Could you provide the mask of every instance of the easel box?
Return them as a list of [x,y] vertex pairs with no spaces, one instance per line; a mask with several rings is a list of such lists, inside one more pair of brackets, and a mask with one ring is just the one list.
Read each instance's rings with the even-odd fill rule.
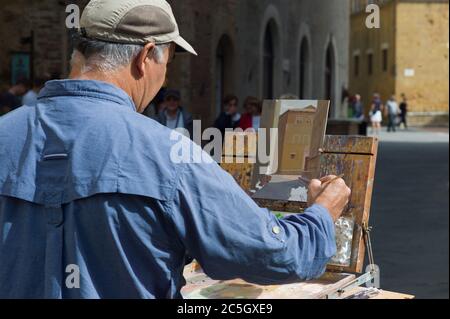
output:
[[[352,190],[350,201],[343,215],[344,219],[351,221],[353,229],[351,238],[347,238],[351,243],[351,251],[347,252],[348,256],[345,263],[330,263],[328,271],[348,273],[359,273],[363,271],[365,252],[365,230],[368,226],[375,172],[378,144],[377,138],[354,136],[326,136],[319,158],[319,176],[335,175],[337,176],[343,174],[347,184]],[[273,199],[253,198],[260,207],[267,208],[274,212],[289,213],[302,213],[308,206],[306,201],[296,201]],[[236,177],[242,172],[240,176],[244,176],[240,185],[248,192],[252,164],[246,164],[235,164],[236,171],[231,171],[232,175]],[[230,170],[229,164],[223,164],[224,169]]]
[[[260,126],[267,130],[274,128],[282,131],[280,134],[266,134],[266,136],[249,136],[247,140],[258,140],[258,147],[266,143],[266,150],[272,159],[266,168],[254,157],[257,151],[251,143],[239,147],[231,143],[231,147],[225,147],[225,158],[230,159],[231,154],[241,154],[233,158],[241,160],[241,164],[222,164],[223,168],[230,172],[261,208],[267,208],[276,213],[302,213],[307,206],[307,192],[308,184],[304,179],[318,178],[329,175],[343,175],[348,186],[353,190],[348,207],[336,225],[338,252],[328,267],[329,271],[351,273],[359,273],[363,271],[365,248],[374,179],[378,145],[378,139],[359,136],[325,136],[330,101],[312,101],[274,100],[265,102]],[[232,142],[243,135],[230,136],[225,139]],[[273,162],[278,162],[277,156],[281,158],[281,168]],[[294,152],[291,159],[283,158]],[[304,151],[301,158],[295,156]],[[301,163],[300,167],[295,166],[296,161]],[[304,143],[298,140],[299,135]]]
[[[346,263],[331,263],[328,268],[329,271],[351,273],[361,273],[363,270],[365,253],[366,249],[365,242],[365,231],[369,223],[370,209],[375,175],[375,171],[378,145],[378,140],[375,138],[355,136],[326,136],[323,148],[321,149],[320,162],[320,176],[334,175],[338,176],[343,175],[346,183],[352,190],[351,198],[347,207],[343,214],[343,219],[351,220],[353,228],[351,240],[351,252]],[[308,205],[306,201],[302,202],[264,199],[253,199],[262,207],[267,208],[274,212],[293,213],[300,213],[304,211]]]

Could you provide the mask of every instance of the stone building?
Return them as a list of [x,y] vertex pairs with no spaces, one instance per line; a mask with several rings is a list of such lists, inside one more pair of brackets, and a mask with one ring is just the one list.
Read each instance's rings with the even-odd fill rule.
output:
[[366,24],[367,14],[365,10],[368,0],[352,0],[350,59],[350,92],[362,94],[368,112],[371,96],[378,91],[384,100],[388,99],[390,95],[395,94],[398,99],[403,92],[409,98],[409,120],[411,125],[435,125],[448,124],[449,88],[449,13],[448,0],[379,0],[370,2],[378,4],[380,8],[381,28],[377,29],[367,29]]
[[29,60],[29,68],[28,73],[30,77],[46,74],[55,77],[66,75],[68,68],[68,33],[64,23],[66,16],[65,9],[67,4],[63,1],[15,0],[0,0],[0,86],[9,84],[14,81],[15,77],[14,75],[15,69],[13,65],[16,56],[21,55]]
[[[343,91],[348,85],[348,79],[350,7],[349,1],[309,0],[169,0],[177,17],[183,36],[192,43],[199,54],[199,58],[180,53],[171,67],[169,74],[169,86],[181,89],[183,102],[196,118],[202,118],[208,126],[221,110],[221,100],[225,94],[235,93],[241,100],[250,95],[268,99],[277,98],[285,94],[296,95],[304,99],[332,99],[331,117],[340,117],[344,112],[341,108]],[[11,60],[14,53],[23,52],[31,54],[30,73],[36,77],[40,74],[47,73],[63,77],[67,74],[71,45],[64,23],[66,15],[65,7],[72,2],[83,8],[87,0],[2,0],[0,18],[0,81],[11,82]]]

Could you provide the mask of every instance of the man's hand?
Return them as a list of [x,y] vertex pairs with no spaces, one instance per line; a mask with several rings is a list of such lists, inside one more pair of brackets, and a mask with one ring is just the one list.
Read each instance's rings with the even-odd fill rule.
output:
[[332,181],[337,176],[328,176],[319,180],[315,179],[311,181],[308,193],[308,206],[312,206],[314,204],[318,204],[326,208],[335,222],[339,219],[350,199],[351,191],[347,186],[343,179],[339,179]]

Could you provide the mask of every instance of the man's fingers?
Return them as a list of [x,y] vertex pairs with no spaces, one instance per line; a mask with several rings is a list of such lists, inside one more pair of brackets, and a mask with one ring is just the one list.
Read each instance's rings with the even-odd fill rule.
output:
[[317,179],[312,179],[314,180],[311,180],[309,187],[311,191],[315,191],[320,190],[322,186],[322,182],[321,181]]
[[322,183],[321,181],[317,179],[312,179],[309,185],[308,194],[308,206],[311,206],[313,203],[314,205],[313,201],[320,192],[322,188]]

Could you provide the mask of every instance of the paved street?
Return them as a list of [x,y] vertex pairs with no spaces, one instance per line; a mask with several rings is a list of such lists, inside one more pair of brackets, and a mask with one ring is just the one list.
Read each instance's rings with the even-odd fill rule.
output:
[[383,289],[413,294],[420,298],[449,298],[449,157],[448,130],[403,132],[391,135],[383,132],[380,137],[381,141],[372,209],[373,241],[375,260],[381,269],[381,284]]

